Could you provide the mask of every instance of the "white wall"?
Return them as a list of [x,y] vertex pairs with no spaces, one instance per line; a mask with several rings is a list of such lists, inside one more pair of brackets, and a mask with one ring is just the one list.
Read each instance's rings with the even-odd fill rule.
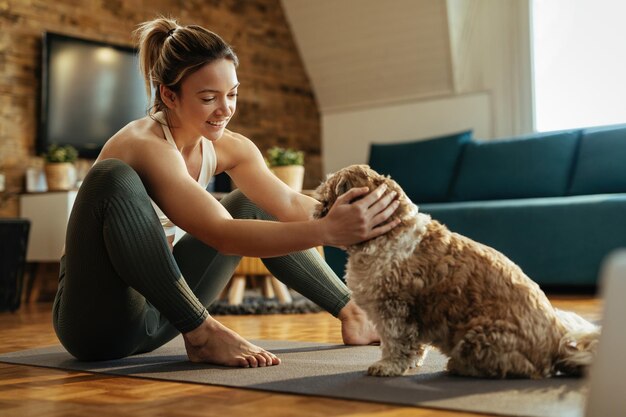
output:
[[477,138],[488,139],[518,135],[533,132],[530,39],[530,0],[369,0],[282,0],[283,7],[318,100],[322,122],[322,142],[323,170],[327,173],[349,164],[366,162],[370,143],[375,142],[389,142],[421,139],[472,128]]
[[282,0],[282,4],[304,64],[313,86],[321,112],[351,109],[355,106],[378,106],[382,103],[453,94],[453,83],[446,0]]
[[322,114],[322,133],[323,169],[325,173],[333,172],[347,165],[358,163],[366,163],[369,155],[369,147],[371,143],[388,143],[430,138],[451,133],[472,129],[476,138],[492,138],[492,129],[490,96],[487,92],[474,94],[460,95],[357,110]]

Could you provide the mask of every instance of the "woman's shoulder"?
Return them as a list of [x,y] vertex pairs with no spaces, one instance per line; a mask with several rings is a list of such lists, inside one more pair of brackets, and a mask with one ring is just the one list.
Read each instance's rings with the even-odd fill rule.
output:
[[155,140],[163,141],[165,138],[163,131],[158,121],[154,120],[149,116],[147,116],[130,122],[116,133],[110,140],[115,140],[138,141],[142,142],[148,140]]
[[221,138],[214,143],[216,150],[221,149],[229,150],[237,152],[248,152],[252,149],[256,149],[256,146],[252,140],[241,134],[226,129],[223,134]]
[[225,129],[223,134],[221,138],[215,143],[223,142],[238,143],[246,144],[252,141],[243,135],[236,132],[230,131],[232,130]]
[[255,144],[249,139],[243,135],[226,129],[220,139],[214,142],[214,147],[218,157],[218,163],[231,167],[255,155],[259,152]]
[[214,142],[215,149],[218,153],[220,150],[227,151],[228,153],[235,152],[235,153],[242,152],[247,153],[254,149],[256,149],[256,145],[249,139],[243,135],[239,133],[226,129],[223,134],[221,138]]
[[154,144],[155,142],[160,143],[167,143],[158,122],[148,116],[138,119],[130,122],[109,139],[104,147],[134,147],[138,146],[141,147]]
[[108,140],[102,150],[98,159],[115,158],[123,160],[130,164],[139,155],[144,159],[154,152],[161,153],[163,150],[171,147],[164,137],[162,130],[157,121],[153,120],[148,116],[129,123]]

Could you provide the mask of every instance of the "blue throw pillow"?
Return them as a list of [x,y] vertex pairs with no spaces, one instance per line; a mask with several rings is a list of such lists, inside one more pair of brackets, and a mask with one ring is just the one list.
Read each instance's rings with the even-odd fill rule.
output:
[[578,195],[608,193],[626,193],[626,127],[618,128],[603,128],[591,129],[583,131],[575,170],[569,191],[569,195]]
[[468,144],[463,154],[457,178],[452,191],[452,199],[458,201],[486,200],[497,199],[563,196],[566,192],[580,131],[564,132],[534,135],[494,141],[476,141]]
[[450,186],[461,150],[465,143],[471,139],[471,130],[426,140],[387,144],[372,144],[370,149],[369,164],[371,168],[384,175],[389,175],[400,185],[411,200],[416,203],[446,201],[448,197]]

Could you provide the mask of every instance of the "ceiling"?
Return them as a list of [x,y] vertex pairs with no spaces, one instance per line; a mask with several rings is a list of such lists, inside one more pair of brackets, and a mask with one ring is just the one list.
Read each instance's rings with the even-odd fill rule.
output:
[[306,69],[314,88],[320,111],[325,114],[359,108],[391,104],[423,98],[451,94],[454,88],[447,15],[446,0],[396,0],[383,2],[379,0],[282,0],[284,10]]

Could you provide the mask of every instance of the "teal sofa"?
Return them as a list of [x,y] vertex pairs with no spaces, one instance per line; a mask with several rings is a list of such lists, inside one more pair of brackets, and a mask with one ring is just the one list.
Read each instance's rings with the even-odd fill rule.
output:
[[[395,179],[422,212],[427,213],[453,230],[497,249],[514,261],[535,281],[544,287],[583,287],[595,286],[601,262],[608,253],[617,248],[626,246],[626,125],[535,134],[511,138],[485,141],[471,139],[471,132],[463,132],[433,139],[400,143],[371,145],[369,163],[372,168]],[[330,248],[326,254],[331,267],[342,277],[345,263],[345,253]]]

